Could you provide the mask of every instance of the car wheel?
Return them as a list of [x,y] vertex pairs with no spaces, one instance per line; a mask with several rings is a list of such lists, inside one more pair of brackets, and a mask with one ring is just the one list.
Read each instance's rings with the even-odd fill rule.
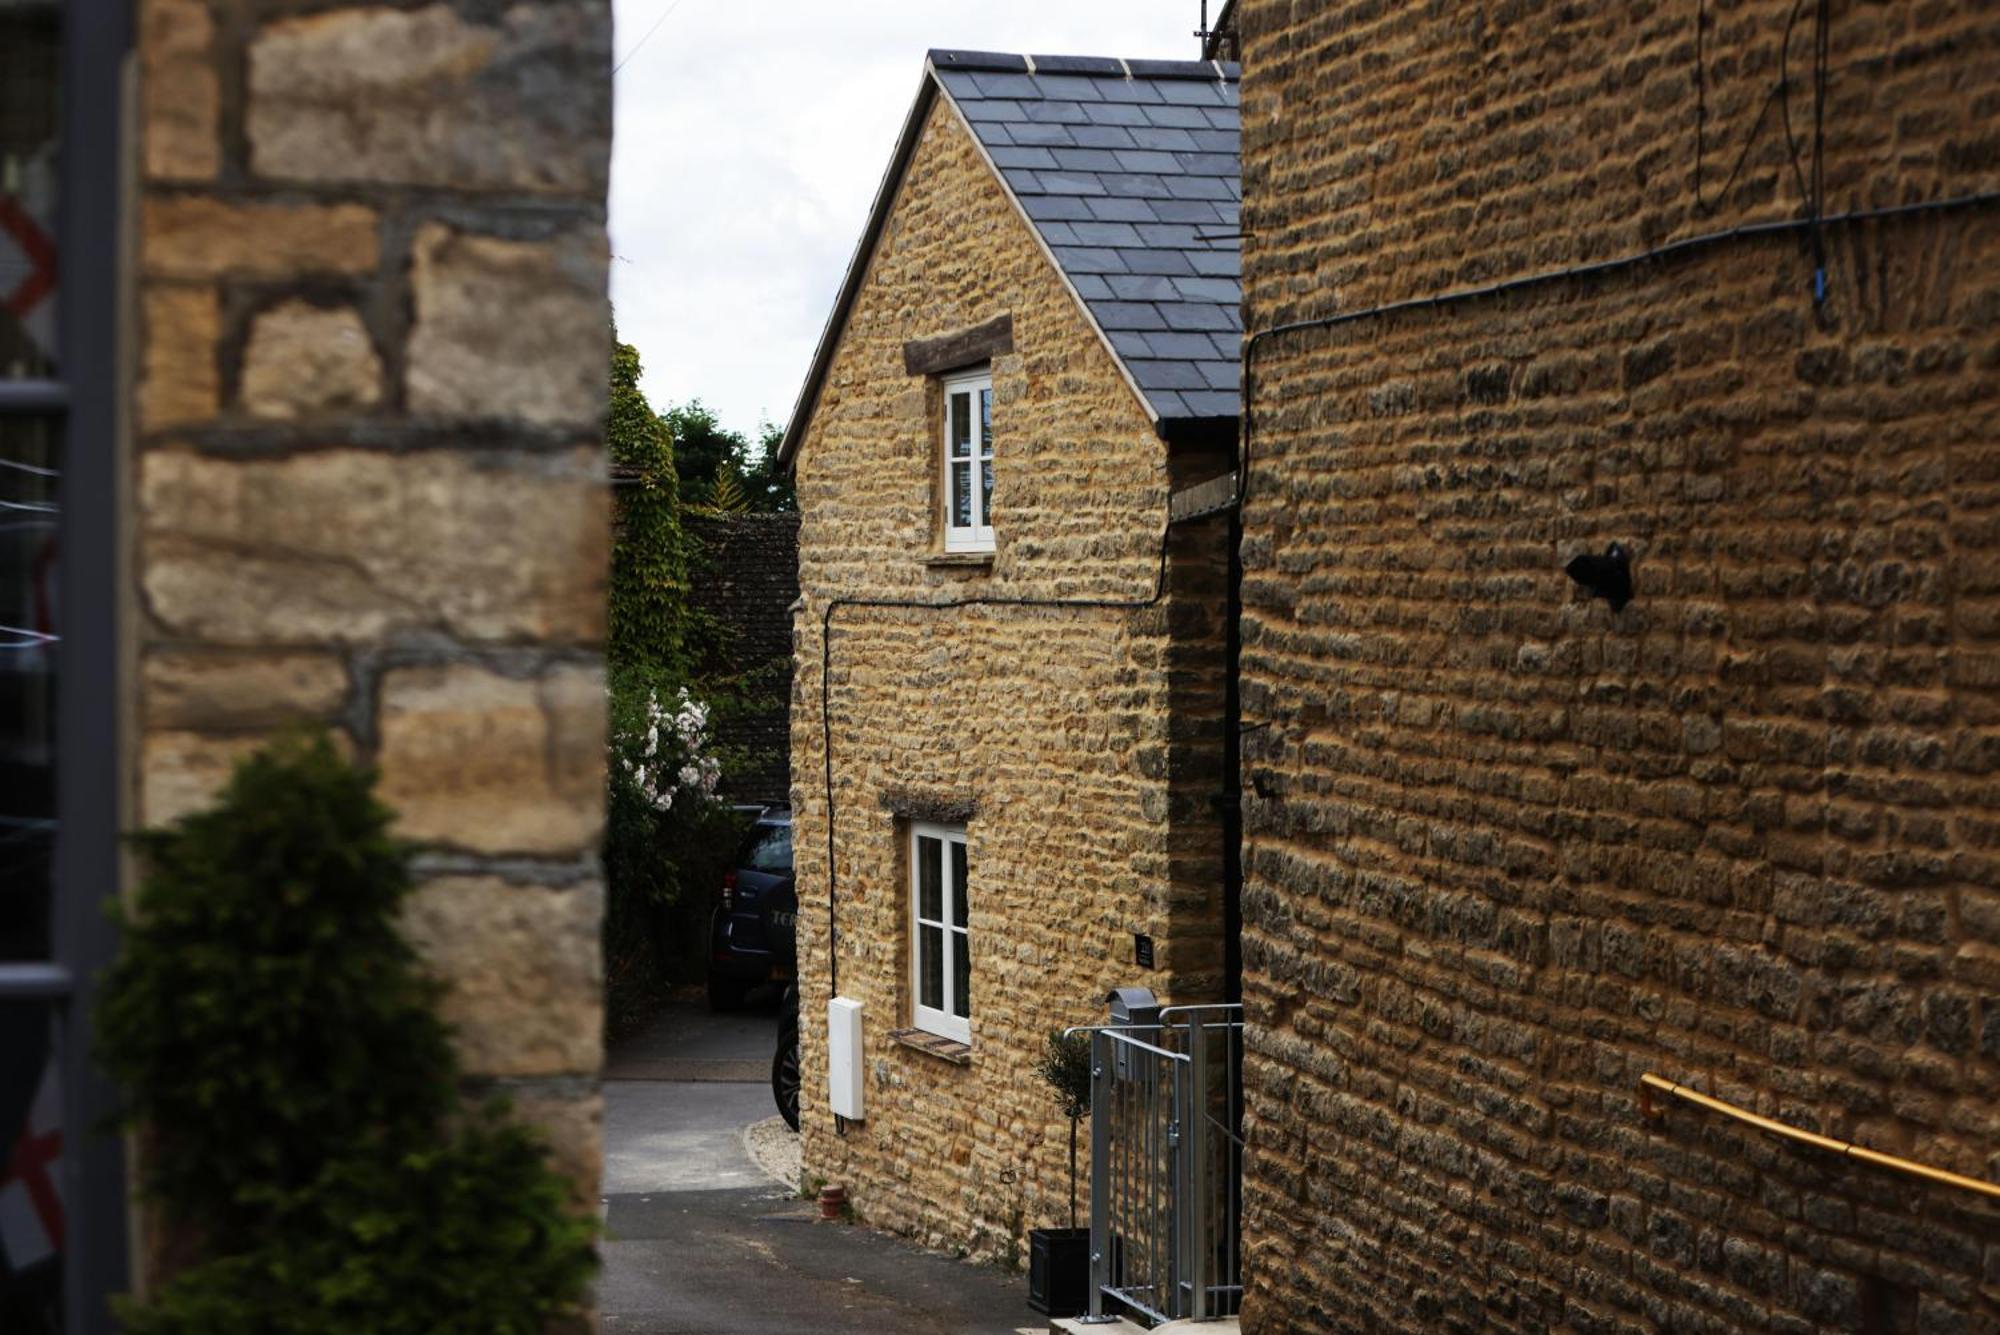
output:
[[717,1012],[724,1012],[741,1010],[752,985],[742,980],[717,977],[711,974],[707,982],[707,992],[710,1010]]
[[774,1054],[771,1078],[773,1095],[780,1114],[791,1129],[797,1131],[799,1127],[800,1069],[798,1030],[795,1023],[788,1023],[780,1029],[777,1049]]

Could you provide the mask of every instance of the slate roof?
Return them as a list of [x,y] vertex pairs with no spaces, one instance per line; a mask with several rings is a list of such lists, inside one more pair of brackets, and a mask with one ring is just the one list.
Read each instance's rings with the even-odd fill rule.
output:
[[956,107],[1144,400],[1163,436],[1185,424],[1233,422],[1240,410],[1240,177],[1237,65],[1221,61],[1165,61],[932,50],[923,83],[780,450],[780,460],[790,463],[866,265],[932,100],[941,93]]
[[1240,351],[1239,118],[1235,67],[1199,61],[1130,61],[1085,57],[1029,57],[937,50],[929,54],[933,69],[1160,419],[1236,417]]

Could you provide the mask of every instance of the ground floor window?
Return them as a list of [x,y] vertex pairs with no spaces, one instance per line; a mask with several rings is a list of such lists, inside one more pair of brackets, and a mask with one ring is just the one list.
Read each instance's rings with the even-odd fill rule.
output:
[[915,1028],[961,1042],[970,1042],[970,974],[967,847],[965,827],[930,823],[910,824],[912,1019]]

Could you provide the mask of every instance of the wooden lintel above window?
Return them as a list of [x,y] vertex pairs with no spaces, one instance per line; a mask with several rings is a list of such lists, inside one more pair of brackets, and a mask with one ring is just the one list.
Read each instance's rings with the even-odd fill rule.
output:
[[1012,314],[1002,314],[981,324],[928,338],[907,341],[902,348],[906,373],[912,375],[930,375],[972,366],[1013,351]]

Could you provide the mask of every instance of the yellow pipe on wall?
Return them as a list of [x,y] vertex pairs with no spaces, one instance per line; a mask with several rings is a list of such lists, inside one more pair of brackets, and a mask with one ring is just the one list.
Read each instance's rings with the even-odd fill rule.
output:
[[2000,1185],[1889,1155],[1865,1147],[1796,1128],[1749,1111],[1648,1072],[1640,1077],[1642,1112],[1649,1118],[1663,1115],[1652,1099],[1656,1092],[1687,1102],[1783,1139],[1864,1162],[1908,1176],[2000,1199]]

